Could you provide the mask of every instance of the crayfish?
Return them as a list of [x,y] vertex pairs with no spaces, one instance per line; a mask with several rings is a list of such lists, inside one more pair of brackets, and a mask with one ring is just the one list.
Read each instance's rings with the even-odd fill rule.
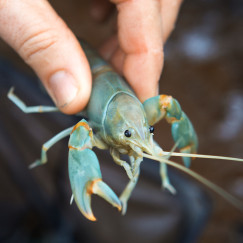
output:
[[[45,143],[42,147],[41,158],[33,163],[30,168],[43,164],[47,162],[47,150],[57,142],[65,137],[70,135],[69,144],[69,154],[68,158],[69,176],[73,195],[70,202],[74,199],[78,207],[83,215],[90,220],[96,220],[91,209],[91,194],[97,194],[102,197],[125,214],[127,207],[127,202],[138,180],[140,171],[140,165],[144,157],[159,161],[160,163],[160,173],[163,187],[173,193],[177,192],[171,184],[167,172],[167,164],[175,167],[189,174],[209,187],[238,207],[242,209],[242,203],[217,186],[196,173],[188,169],[191,161],[191,157],[198,157],[224,159],[226,157],[197,155],[198,139],[192,124],[187,116],[182,110],[177,100],[167,95],[158,95],[147,100],[142,104],[138,99],[125,80],[121,77],[92,49],[86,43],[80,42],[83,48],[89,61],[93,77],[93,83],[91,96],[88,104],[84,111],[80,114],[89,120],[83,119],[75,125],[61,132]],[[96,155],[92,150],[93,146],[102,149],[109,149],[112,157],[116,163],[124,168],[129,179],[129,181],[119,198],[109,186],[103,181],[98,160]],[[176,147],[180,149],[180,153],[170,152],[164,152],[153,139],[154,130],[153,125],[163,119],[164,117],[171,126],[172,136]],[[13,92],[13,88],[8,92],[8,97],[21,109],[26,113],[49,112],[54,112],[59,111],[57,107],[38,106],[32,107],[27,107]],[[182,156],[185,167],[169,160],[169,156]],[[130,164],[119,157],[123,154],[129,155]],[[228,158],[228,159],[242,161],[241,159]]]

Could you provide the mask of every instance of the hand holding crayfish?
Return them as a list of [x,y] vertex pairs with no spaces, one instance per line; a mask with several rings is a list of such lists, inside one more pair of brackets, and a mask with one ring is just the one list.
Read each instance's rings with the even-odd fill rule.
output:
[[[87,59],[75,36],[46,0],[35,1],[31,0],[16,1],[12,0],[6,1],[0,0],[0,35],[34,70],[61,111],[70,114],[76,113],[84,108],[88,101],[91,93],[91,73]],[[161,72],[163,64],[163,44],[174,26],[174,23],[178,12],[181,0],[172,1],[162,0],[158,1],[144,0],[135,1],[113,0],[109,2],[108,0],[97,0],[92,3],[91,14],[100,19],[108,12],[112,4],[116,6],[118,11],[118,33],[105,43],[102,49],[103,56],[110,60],[119,72],[123,74],[130,84],[141,101],[142,101],[157,94],[157,85]]]
[[[90,220],[96,220],[91,209],[91,195],[95,193],[102,197],[125,214],[127,206],[127,202],[138,180],[140,171],[140,164],[145,156],[150,155],[164,159],[166,162],[168,156],[164,154],[163,150],[153,141],[153,136],[154,128],[151,126],[165,117],[172,126],[172,134],[177,147],[184,153],[195,153],[197,149],[197,137],[190,121],[181,108],[178,102],[170,96],[164,95],[156,96],[148,99],[142,104],[124,80],[92,49],[84,42],[80,41],[88,58],[93,77],[92,93],[87,106],[81,115],[87,118],[89,122],[83,119],[74,126],[63,131],[56,135],[42,146],[41,159],[33,163],[30,168],[43,164],[47,162],[47,150],[58,141],[63,138],[70,135],[69,144],[69,176],[73,193],[72,200],[75,200],[81,212]],[[95,154],[91,149],[95,146],[101,149],[109,149],[113,158],[116,163],[124,168],[130,181],[119,198],[107,184],[103,182],[98,160]],[[54,107],[39,106],[35,107],[27,107],[13,92],[12,88],[7,96],[21,109],[27,113],[58,111],[58,108]],[[161,163],[160,171],[163,187],[175,194],[175,188],[170,184],[165,163]],[[129,155],[130,164],[119,157],[123,154]],[[190,165],[190,157],[184,157],[183,159],[186,166]]]
[[[203,183],[227,199],[239,208],[243,207],[241,203],[221,189],[186,167],[190,166],[191,157],[199,157],[196,153],[198,145],[197,137],[193,127],[189,119],[182,110],[178,102],[170,96],[164,95],[159,95],[148,99],[142,104],[124,80],[102,59],[86,44],[86,43],[81,42],[89,61],[93,76],[93,83],[91,97],[87,106],[83,112],[75,115],[81,115],[87,118],[88,122],[83,119],[75,125],[61,132],[45,143],[42,147],[41,158],[33,163],[29,168],[32,168],[47,162],[47,150],[62,138],[70,135],[69,144],[69,156],[68,160],[69,166],[69,176],[73,195],[70,202],[74,200],[84,216],[91,220],[95,220],[91,207],[91,194],[97,194],[102,197],[125,214],[127,207],[127,202],[138,180],[140,171],[140,165],[144,157],[150,158],[161,162],[160,167],[160,172],[163,188],[168,189],[171,193],[175,193],[176,191],[169,181],[166,164],[171,165],[189,174]],[[92,150],[93,146],[102,149],[109,149],[115,163],[123,167],[128,175],[129,182],[122,193],[119,198],[107,184],[103,181],[98,160],[95,154]],[[178,155],[178,153],[163,151],[153,139],[154,128],[151,126],[164,118],[171,124],[172,134],[175,144],[180,150],[185,167],[167,159],[172,155]],[[56,107],[37,106],[33,107],[27,107],[18,97],[13,94],[13,87],[9,92],[8,97],[22,110],[27,113],[59,111]],[[131,162],[127,162],[121,159],[122,154],[128,155]]]
[[[84,43],[82,43],[83,52],[73,35],[56,15],[46,1],[35,2],[26,0],[19,2],[14,1],[17,7],[29,8],[35,11],[38,6],[38,16],[44,21],[39,23],[23,34],[31,19],[25,22],[16,15],[11,0],[5,2],[0,10],[0,22],[7,16],[10,21],[10,25],[1,24],[0,33],[5,40],[9,42],[34,69],[42,81],[58,107],[28,107],[10,90],[8,97],[21,109],[26,113],[58,111],[80,115],[79,111],[89,102],[82,113],[89,121],[83,119],[75,125],[59,133],[43,145],[40,159],[34,162],[30,167],[32,168],[47,162],[47,150],[62,138],[70,135],[69,144],[69,176],[73,195],[70,202],[74,200],[84,216],[91,220],[95,220],[91,207],[91,195],[95,193],[102,197],[125,214],[127,202],[138,180],[140,171],[140,165],[144,156],[161,162],[160,171],[163,187],[175,194],[175,189],[170,183],[167,173],[166,164],[171,165],[187,173],[202,182],[227,199],[239,208],[243,208],[242,203],[237,200],[218,187],[187,168],[190,164],[190,157],[200,157],[196,154],[198,145],[196,133],[189,119],[182,110],[178,102],[170,96],[164,95],[157,95],[157,85],[163,64],[163,42],[172,28],[166,29],[163,25],[168,17],[161,9],[161,2],[166,3],[167,1],[153,1],[149,0],[133,1],[112,1],[117,4],[118,13],[118,37],[113,37],[103,48],[103,52],[117,70],[125,76],[133,90],[123,80],[109,65]],[[129,182],[119,198],[111,188],[103,181],[97,157],[91,149],[96,146],[101,149],[109,149],[114,161],[125,169]],[[172,135],[176,146],[183,154],[163,151],[153,139],[153,125],[163,118],[171,124]],[[172,155],[182,155],[186,168],[167,159]],[[11,21],[17,19],[21,23],[19,32],[13,31]],[[130,159],[129,163],[120,158],[120,154],[127,154]],[[48,21],[54,21],[54,28],[48,25]],[[59,46],[66,47],[64,51],[59,52]],[[167,23],[173,23],[175,18],[171,18]],[[49,33],[55,34],[55,38],[50,38]],[[173,6],[174,10],[178,11],[178,5]],[[91,92],[91,71],[93,83]],[[51,12],[51,17],[45,15]],[[11,16],[16,16],[12,20]]]

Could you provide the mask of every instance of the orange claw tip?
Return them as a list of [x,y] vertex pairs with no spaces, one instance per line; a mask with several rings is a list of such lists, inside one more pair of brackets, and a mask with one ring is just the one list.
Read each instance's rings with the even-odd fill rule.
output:
[[95,215],[85,215],[87,219],[89,219],[91,221],[97,221],[97,219],[93,216]]
[[117,208],[119,212],[122,211],[122,206],[117,206]]

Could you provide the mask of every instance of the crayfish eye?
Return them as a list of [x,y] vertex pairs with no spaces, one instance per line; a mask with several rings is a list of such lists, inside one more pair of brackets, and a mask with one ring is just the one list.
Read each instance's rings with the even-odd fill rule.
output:
[[131,137],[131,131],[129,130],[125,130],[124,135],[127,137]]
[[155,127],[151,126],[149,128],[150,133],[153,133],[154,132],[154,128]]

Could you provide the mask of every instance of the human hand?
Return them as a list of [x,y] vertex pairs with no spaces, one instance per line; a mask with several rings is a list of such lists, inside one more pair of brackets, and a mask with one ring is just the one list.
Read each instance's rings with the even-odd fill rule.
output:
[[[163,46],[174,27],[182,0],[162,0],[158,1],[154,0],[140,0],[136,1],[122,0],[109,0],[116,5],[118,12],[118,27],[117,34],[111,37],[100,49],[101,55],[113,65],[119,73],[123,75],[129,83],[139,98],[142,102],[151,97],[158,95],[158,84],[163,66],[164,59]],[[100,2],[108,2],[105,0],[94,0],[93,6],[95,9],[95,13],[100,13],[99,17],[101,18],[102,6],[105,13],[108,8],[100,4]]]
[[[36,73],[42,82],[55,103],[63,113],[71,114],[75,113],[83,109],[88,102],[91,91],[91,74],[88,62],[75,36],[46,0],[32,1],[34,0],[23,0],[19,1],[11,0],[0,0],[0,35],[23,59]],[[166,39],[173,28],[179,7],[180,1],[163,0],[159,1],[143,0],[137,1],[111,0],[117,6],[118,12],[118,34],[107,41],[101,50],[102,53],[128,81],[142,101],[157,94],[157,85],[163,65],[163,44]],[[95,0],[93,7],[102,6]]]

